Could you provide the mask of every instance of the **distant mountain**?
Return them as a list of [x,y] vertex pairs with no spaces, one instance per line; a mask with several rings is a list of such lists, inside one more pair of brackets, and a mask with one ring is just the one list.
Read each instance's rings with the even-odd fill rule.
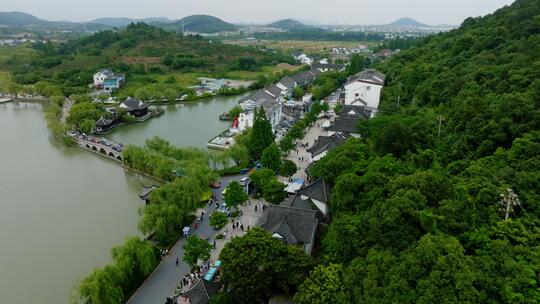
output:
[[165,17],[161,17],[147,18],[138,19],[123,17],[117,17],[119,18],[111,17],[105,17],[103,18],[99,18],[90,22],[97,23],[107,25],[114,27],[121,27],[126,26],[131,23],[143,22],[148,24],[163,23],[171,23],[175,21],[169,19]]
[[42,20],[30,14],[19,12],[0,12],[0,27],[22,28],[27,29],[49,29],[60,30],[83,31],[97,31],[111,28],[108,25],[90,22],[91,23],[80,23],[61,21],[61,22]]
[[300,22],[293,19],[284,19],[267,25],[267,27],[273,28],[286,29],[284,30],[296,29],[300,29],[309,28],[310,26]]
[[208,15],[191,15],[193,16],[188,16],[181,19],[172,23],[166,24],[160,24],[159,26],[167,29],[174,30],[180,32],[184,29],[186,32],[207,33],[212,33],[228,31],[234,31],[238,28],[235,25],[224,21],[216,17]]
[[390,26],[399,27],[429,27],[429,25],[425,24],[411,18],[402,18],[400,19],[395,21],[389,24]]

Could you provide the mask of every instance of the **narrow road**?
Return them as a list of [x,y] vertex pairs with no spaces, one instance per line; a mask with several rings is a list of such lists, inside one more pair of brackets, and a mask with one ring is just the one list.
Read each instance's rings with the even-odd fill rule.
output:
[[74,101],[73,101],[68,98],[66,98],[64,103],[63,105],[61,119],[61,123],[65,123],[66,120],[69,115],[69,112],[71,108],[74,103]]
[[[172,295],[180,282],[182,277],[190,271],[189,267],[183,260],[184,249],[182,248],[185,243],[185,238],[181,238],[173,247],[161,263],[139,288],[136,293],[126,302],[130,304],[160,304],[165,303],[167,297]],[[201,210],[205,210],[205,215],[204,219],[199,225],[197,231],[192,226],[192,233],[198,235],[204,235],[210,238],[212,242],[217,232],[209,225],[208,214],[215,210],[215,206],[211,205],[198,210],[199,214]],[[234,176],[230,177],[225,177],[221,179],[221,188],[213,190],[214,195],[220,203],[223,202],[222,191],[226,188],[230,181],[234,180],[239,181],[243,176]],[[176,257],[180,261],[179,266],[176,266]]]

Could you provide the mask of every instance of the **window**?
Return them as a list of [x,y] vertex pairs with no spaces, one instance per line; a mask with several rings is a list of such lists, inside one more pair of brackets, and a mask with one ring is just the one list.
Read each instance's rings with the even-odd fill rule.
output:
[[371,87],[372,86],[367,86],[367,91],[370,91]]
[[361,95],[359,93],[355,93],[355,97],[359,97]]

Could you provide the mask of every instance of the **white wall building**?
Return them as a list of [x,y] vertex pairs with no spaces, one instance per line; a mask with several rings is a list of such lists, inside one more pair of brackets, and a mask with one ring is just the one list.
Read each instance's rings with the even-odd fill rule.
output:
[[379,105],[381,94],[381,92],[385,82],[385,75],[375,70],[366,70],[359,73],[352,77],[344,86],[345,92],[345,105],[355,105],[364,106],[368,109],[376,111]]

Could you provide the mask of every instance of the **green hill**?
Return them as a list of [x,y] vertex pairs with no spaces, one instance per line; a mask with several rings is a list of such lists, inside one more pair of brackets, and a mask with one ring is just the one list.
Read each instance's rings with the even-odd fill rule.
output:
[[161,25],[163,27],[167,29],[171,29],[180,32],[184,31],[188,32],[205,33],[212,33],[228,31],[234,31],[237,29],[235,25],[224,21],[216,17],[207,15],[191,15],[183,18],[171,24]]
[[359,130],[366,138],[349,140],[344,146],[335,149],[311,166],[312,181],[322,177],[333,186],[329,207],[332,221],[322,239],[319,254],[325,268],[314,272],[299,289],[294,303],[325,303],[313,300],[323,296],[337,303],[540,303],[540,261],[538,257],[540,238],[540,2],[536,0],[517,0],[513,4],[485,17],[466,19],[459,29],[429,38],[420,45],[404,51],[378,66],[387,76],[383,102],[377,117],[360,123]]
[[123,17],[104,17],[100,18],[91,21],[92,23],[96,23],[116,27],[123,27],[129,25],[130,23],[134,23],[143,22],[149,24],[154,24],[169,23],[174,22],[166,17],[160,17],[146,18],[138,19]]
[[43,20],[29,14],[20,12],[0,12],[0,27],[20,28],[27,29],[61,30],[82,31],[97,31],[111,28],[110,26],[103,24],[91,22],[87,23],[65,22],[60,22]]
[[[24,49],[25,56],[4,57],[0,62],[0,71],[11,71],[15,82],[22,84],[34,84],[39,81],[46,81],[59,86],[62,92],[67,95],[88,91],[88,84],[92,82],[92,74],[103,67],[127,74],[129,90],[131,84],[142,86],[158,83],[157,79],[164,81],[164,75],[173,75],[173,80],[167,80],[172,84],[185,86],[196,84],[196,75],[214,75],[221,78],[233,71],[244,72],[248,75],[253,74],[253,80],[263,71],[263,67],[273,66],[283,62],[292,63],[290,57],[283,54],[262,51],[255,48],[230,45],[204,39],[198,36],[183,36],[179,34],[142,23],[129,25],[120,31],[103,31],[86,37],[70,40],[63,44],[47,43],[39,43],[32,46],[33,50]],[[190,75],[188,83],[175,84],[174,75],[181,75],[181,80]]]
[[389,24],[390,26],[397,27],[429,27],[429,25],[425,24],[411,18],[405,17],[407,18],[402,18],[395,21]]
[[304,24],[298,21],[291,19],[284,19],[267,25],[267,27],[274,28],[284,29],[288,30],[295,29],[303,29],[310,28],[310,26]]

